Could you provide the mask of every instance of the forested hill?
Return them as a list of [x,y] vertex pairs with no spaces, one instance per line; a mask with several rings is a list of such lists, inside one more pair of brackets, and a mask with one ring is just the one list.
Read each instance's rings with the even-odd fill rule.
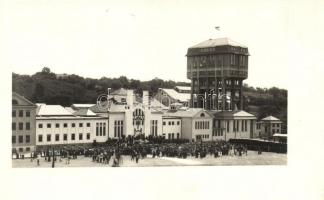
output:
[[[139,81],[141,80],[128,79],[124,76],[117,78],[111,78],[103,77],[99,79],[86,78],[76,75],[63,75],[52,73],[49,68],[44,67],[41,72],[38,72],[31,76],[27,75],[12,74],[12,90],[24,96],[34,102],[52,104],[59,104],[65,106],[69,106],[73,103],[94,103],[99,94],[107,93],[107,88],[112,88],[112,90],[122,88],[134,89],[137,93],[141,94],[143,90],[148,90],[152,96],[157,92],[158,88],[173,88],[176,86],[190,86],[189,83],[182,82],[166,81],[156,78],[149,81]],[[286,123],[287,117],[287,90],[277,88],[273,87],[269,89],[265,88],[254,88],[244,84],[243,90],[244,98],[244,108],[245,110],[254,114],[260,119],[268,115],[272,115],[281,119]]]
[[172,88],[176,86],[190,86],[190,83],[169,81],[165,81],[157,78],[149,81],[143,81],[131,79],[130,80],[123,76],[116,78],[111,78],[103,77],[99,79],[85,78],[74,74],[70,75],[63,74],[56,74],[51,72],[50,69],[45,67],[41,72],[38,72],[31,76],[27,75],[12,74],[12,90],[24,96],[33,102],[52,104],[59,104],[65,106],[69,106],[74,103],[92,103],[96,102],[96,98],[101,94],[107,94],[107,88],[112,88],[112,90],[121,88],[134,89],[136,93],[142,94],[142,90],[148,90],[151,94],[155,94],[159,88]]

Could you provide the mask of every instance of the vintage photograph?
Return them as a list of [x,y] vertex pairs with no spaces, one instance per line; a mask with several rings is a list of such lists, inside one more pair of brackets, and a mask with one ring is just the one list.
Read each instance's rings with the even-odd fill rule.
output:
[[[158,9],[152,4],[139,5],[69,3],[53,8],[39,2],[31,5],[17,4],[12,13],[14,23],[11,28],[18,31],[19,35],[14,47],[17,57],[12,63],[12,168],[122,167],[210,166],[226,166],[287,165],[288,123],[287,105],[288,95],[286,76],[287,60],[284,56],[286,49],[280,48],[280,44],[286,37],[278,34],[284,24],[273,24],[273,17],[283,17],[277,13],[259,14],[263,21],[248,21],[255,17],[251,15],[241,15],[241,21],[227,16],[231,9],[223,9],[219,12],[199,4],[183,9],[162,4]],[[201,15],[194,15],[194,9],[205,8]],[[20,15],[26,16],[25,22],[20,22]],[[268,40],[270,34],[273,38]]]

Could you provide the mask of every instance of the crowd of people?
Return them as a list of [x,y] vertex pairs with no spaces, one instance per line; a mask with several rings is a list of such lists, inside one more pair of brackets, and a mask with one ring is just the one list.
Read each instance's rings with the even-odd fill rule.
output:
[[[189,157],[202,159],[209,155],[215,158],[226,156],[242,156],[248,154],[247,145],[233,144],[224,141],[210,142],[196,142],[179,144],[173,143],[164,143],[160,144],[137,142],[130,143],[118,141],[113,144],[102,144],[94,146],[66,146],[59,148],[47,148],[39,149],[34,155],[32,159],[37,159],[38,166],[40,158],[44,157],[45,161],[51,162],[56,161],[62,162],[62,158],[66,160],[66,165],[70,164],[70,161],[78,158],[78,156],[90,157],[91,162],[106,164],[117,168],[123,164],[123,156],[129,156],[131,161],[139,163],[141,159],[147,158],[148,156],[153,158],[160,157],[172,157],[184,159]],[[258,154],[262,153],[259,150]]]

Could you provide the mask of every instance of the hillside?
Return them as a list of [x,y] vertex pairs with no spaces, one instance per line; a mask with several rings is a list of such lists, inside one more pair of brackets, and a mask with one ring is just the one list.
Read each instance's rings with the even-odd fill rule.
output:
[[[112,88],[112,90],[122,88],[134,89],[137,93],[141,94],[143,90],[148,90],[152,96],[157,92],[158,88],[172,88],[176,86],[190,86],[189,83],[182,82],[166,81],[156,78],[149,81],[143,81],[131,79],[130,80],[123,76],[116,78],[111,78],[103,77],[99,79],[84,78],[75,74],[71,75],[60,75],[52,73],[49,68],[45,68],[40,72],[38,72],[31,76],[27,75],[12,74],[12,90],[30,99],[32,102],[52,104],[59,104],[65,106],[69,106],[73,103],[94,103],[99,95],[107,92],[107,88]],[[244,100],[244,109],[256,115],[258,119],[271,115],[280,118],[286,126],[287,122],[287,90],[273,87],[268,89],[266,88],[255,88],[244,84],[243,88]]]

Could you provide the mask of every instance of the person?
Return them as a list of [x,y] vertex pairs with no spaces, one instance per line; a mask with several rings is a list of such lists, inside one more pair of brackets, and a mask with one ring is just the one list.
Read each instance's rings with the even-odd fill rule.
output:
[[113,161],[113,163],[112,167],[119,167],[118,163],[118,159],[117,161],[116,156]]
[[38,153],[37,158],[37,166],[40,166],[40,155]]
[[135,160],[136,158],[136,162],[138,165],[139,157],[139,152],[138,154],[137,152],[136,156]]

